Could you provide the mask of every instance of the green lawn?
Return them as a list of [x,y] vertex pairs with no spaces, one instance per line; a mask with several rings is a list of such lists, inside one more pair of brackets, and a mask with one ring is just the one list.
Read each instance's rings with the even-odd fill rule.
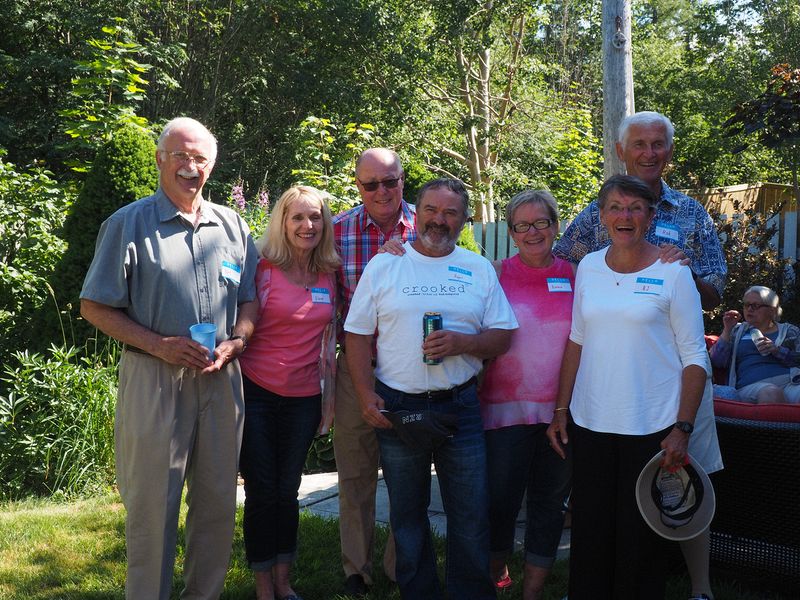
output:
[[[124,599],[124,511],[116,494],[68,503],[36,500],[0,505],[0,600],[99,600]],[[307,600],[335,600],[343,582],[339,558],[338,523],[305,513],[301,520],[300,545],[294,587]],[[255,595],[244,557],[240,523],[236,532],[232,562],[222,598],[229,600],[251,600]],[[716,579],[715,586],[717,600],[751,600],[781,597],[751,590],[745,591],[734,581]],[[567,565],[562,561],[556,565],[546,592],[546,600],[559,600],[566,593]],[[383,575],[380,566],[376,564],[377,579],[370,598],[381,600],[400,599],[397,590]],[[674,575],[670,581],[668,600],[687,600],[689,584],[683,575]],[[180,576],[183,558],[179,550],[172,598],[177,599],[181,587]],[[522,588],[516,585],[498,596],[502,600],[519,600]],[[511,566],[512,579],[520,579],[521,565],[518,555]],[[378,536],[379,558],[386,539],[386,532],[380,529]],[[438,540],[438,555],[443,558],[442,540]]]

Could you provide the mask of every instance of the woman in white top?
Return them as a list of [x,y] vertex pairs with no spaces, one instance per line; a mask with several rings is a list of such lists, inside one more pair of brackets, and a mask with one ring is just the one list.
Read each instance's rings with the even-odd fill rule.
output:
[[[610,234],[611,246],[586,256],[579,265],[576,280],[572,326],[561,369],[559,394],[548,436],[556,452],[563,453],[562,444],[572,443],[573,457],[572,527],[569,600],[664,597],[666,541],[648,528],[637,508],[634,491],[639,472],[658,450],[665,449],[663,468],[676,468],[685,464],[689,437],[706,383],[708,358],[705,348],[700,298],[688,267],[659,261],[659,248],[644,239],[653,219],[657,199],[645,183],[631,176],[614,176],[601,187],[598,201],[601,221]],[[567,433],[567,411],[575,424]]]

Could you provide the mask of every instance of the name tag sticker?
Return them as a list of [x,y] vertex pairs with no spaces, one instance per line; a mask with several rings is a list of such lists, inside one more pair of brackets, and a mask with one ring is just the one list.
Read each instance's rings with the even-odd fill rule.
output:
[[466,269],[450,265],[448,268],[449,273],[448,278],[449,281],[453,281],[461,283],[472,284],[472,272]]
[[663,279],[657,279],[641,277],[638,277],[634,285],[634,294],[661,295],[663,291]]
[[658,237],[666,239],[674,243],[680,242],[680,230],[676,225],[662,222],[656,223],[655,234]]
[[329,290],[326,288],[311,288],[312,298],[312,302],[315,303],[330,304],[331,302]]
[[228,261],[222,261],[221,268],[221,273],[223,277],[238,285],[240,282],[241,268],[239,265],[232,263]]
[[568,278],[547,278],[547,283],[549,292],[572,292],[572,289],[570,281]]

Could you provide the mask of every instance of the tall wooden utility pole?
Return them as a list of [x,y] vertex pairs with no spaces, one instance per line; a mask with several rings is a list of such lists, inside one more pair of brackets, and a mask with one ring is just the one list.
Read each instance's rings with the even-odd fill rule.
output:
[[602,12],[603,52],[603,127],[604,173],[605,178],[624,172],[624,164],[617,158],[615,147],[618,127],[624,117],[634,112],[634,100],[632,68],[631,19],[631,0],[603,0]]

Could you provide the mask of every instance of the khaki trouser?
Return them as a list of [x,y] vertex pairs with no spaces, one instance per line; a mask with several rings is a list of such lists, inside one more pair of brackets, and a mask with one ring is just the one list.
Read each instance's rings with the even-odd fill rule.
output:
[[237,361],[230,363],[218,373],[202,375],[195,371],[170,365],[152,356],[125,351],[120,366],[120,380],[115,426],[117,481],[127,513],[126,526],[127,566],[126,597],[130,600],[168,600],[171,593],[179,511],[183,486],[187,482],[186,546],[182,600],[218,599],[222,590],[231,552],[236,508],[236,477],[243,421],[241,372]]
[[[337,363],[334,439],[334,446],[338,475],[340,536],[343,566],[346,576],[359,573],[368,585],[372,585],[372,560],[374,545],[375,503],[380,455],[377,439],[373,428],[363,420],[344,354],[340,352]],[[395,550],[393,537],[390,532],[384,556],[384,570],[390,579],[395,580]]]

